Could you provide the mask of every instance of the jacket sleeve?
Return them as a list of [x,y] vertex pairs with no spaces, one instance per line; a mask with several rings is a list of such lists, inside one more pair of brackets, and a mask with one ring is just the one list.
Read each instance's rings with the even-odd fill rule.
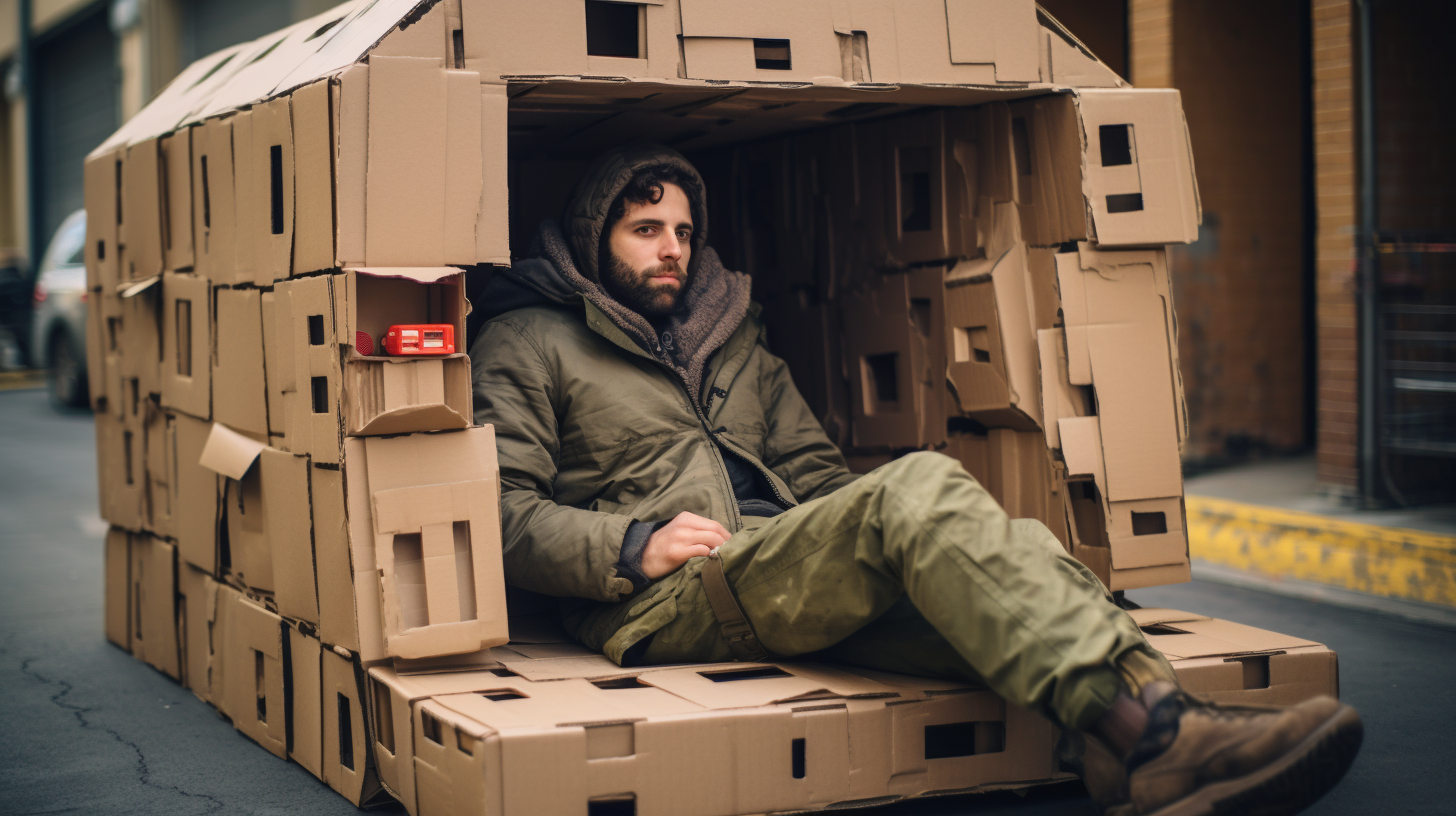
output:
[[530,336],[505,318],[486,322],[471,350],[475,422],[494,425],[501,473],[502,544],[506,581],[516,586],[549,595],[586,598],[608,602],[618,601],[633,591],[633,582],[618,572],[621,549],[633,517],[559,505],[552,500],[559,453],[557,385],[546,356]]
[[795,385],[785,363],[761,347],[758,352],[768,358],[760,373],[760,392],[767,428],[764,444],[764,464],[785,482],[796,499],[805,502],[828,494],[857,479],[858,475],[850,472],[842,452],[829,438]]

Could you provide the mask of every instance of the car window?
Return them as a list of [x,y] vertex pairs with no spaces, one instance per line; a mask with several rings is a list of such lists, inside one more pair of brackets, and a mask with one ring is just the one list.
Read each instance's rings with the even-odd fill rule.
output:
[[86,220],[83,212],[77,212],[66,219],[56,232],[46,258],[48,265],[60,266],[65,265],[79,265],[84,263],[84,249],[86,237]]

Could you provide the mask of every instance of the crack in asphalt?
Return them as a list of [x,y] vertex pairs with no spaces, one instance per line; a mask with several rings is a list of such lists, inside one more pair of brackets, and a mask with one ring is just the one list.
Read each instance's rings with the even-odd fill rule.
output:
[[51,703],[64,710],[70,711],[83,729],[101,730],[120,744],[131,749],[135,753],[138,782],[145,786],[178,794],[188,798],[205,800],[212,805],[202,813],[214,813],[227,807],[223,801],[211,795],[189,792],[178,787],[153,781],[145,753],[139,745],[123,736],[120,732],[101,724],[92,722],[85,716],[93,711],[93,707],[74,704],[64,699],[75,688],[68,681],[50,678],[32,669],[29,665],[39,658],[29,657],[21,661],[20,668],[22,674],[59,690],[49,698]]

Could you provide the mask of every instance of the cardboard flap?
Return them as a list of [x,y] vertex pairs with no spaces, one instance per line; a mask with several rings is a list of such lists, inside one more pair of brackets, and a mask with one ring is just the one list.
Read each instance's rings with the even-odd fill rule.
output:
[[397,278],[415,281],[421,283],[435,283],[453,275],[462,274],[462,269],[455,267],[348,267],[344,271],[357,273],[379,278]]
[[445,404],[436,404],[434,405],[410,405],[381,414],[358,430],[358,435],[385,435],[414,432],[422,428],[437,430],[464,429],[470,426],[470,420]]
[[665,690],[694,703],[715,709],[759,706],[819,694],[841,697],[863,697],[896,696],[897,690],[876,681],[820,665],[798,664],[731,664],[708,667],[695,667],[645,673],[638,678],[640,682]]
[[200,465],[221,475],[237,480],[241,480],[258,457],[268,446],[240,434],[219,423],[214,423],[208,437],[199,460]]
[[159,272],[139,281],[129,283],[125,283],[118,286],[118,295],[122,298],[131,298],[151,288],[161,280],[161,275]]
[[1208,616],[1165,608],[1144,608],[1127,610],[1127,613],[1140,627],[1179,622],[1209,620]]
[[425,525],[467,520],[473,516],[471,512],[492,499],[486,482],[457,482],[453,483],[400,488],[377,491],[373,497],[375,532],[382,535],[419,532]]
[[1067,466],[1068,477],[1091,476],[1100,486],[1105,479],[1103,472],[1102,445],[1098,416],[1061,418],[1057,421],[1063,456]]

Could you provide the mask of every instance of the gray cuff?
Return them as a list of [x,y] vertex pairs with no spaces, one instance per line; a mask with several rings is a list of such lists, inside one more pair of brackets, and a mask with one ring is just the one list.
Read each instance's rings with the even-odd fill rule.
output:
[[649,522],[635,521],[629,525],[625,534],[616,568],[619,577],[628,579],[632,584],[634,593],[639,592],[646,588],[651,582],[641,570],[643,553],[651,535],[671,520]]

